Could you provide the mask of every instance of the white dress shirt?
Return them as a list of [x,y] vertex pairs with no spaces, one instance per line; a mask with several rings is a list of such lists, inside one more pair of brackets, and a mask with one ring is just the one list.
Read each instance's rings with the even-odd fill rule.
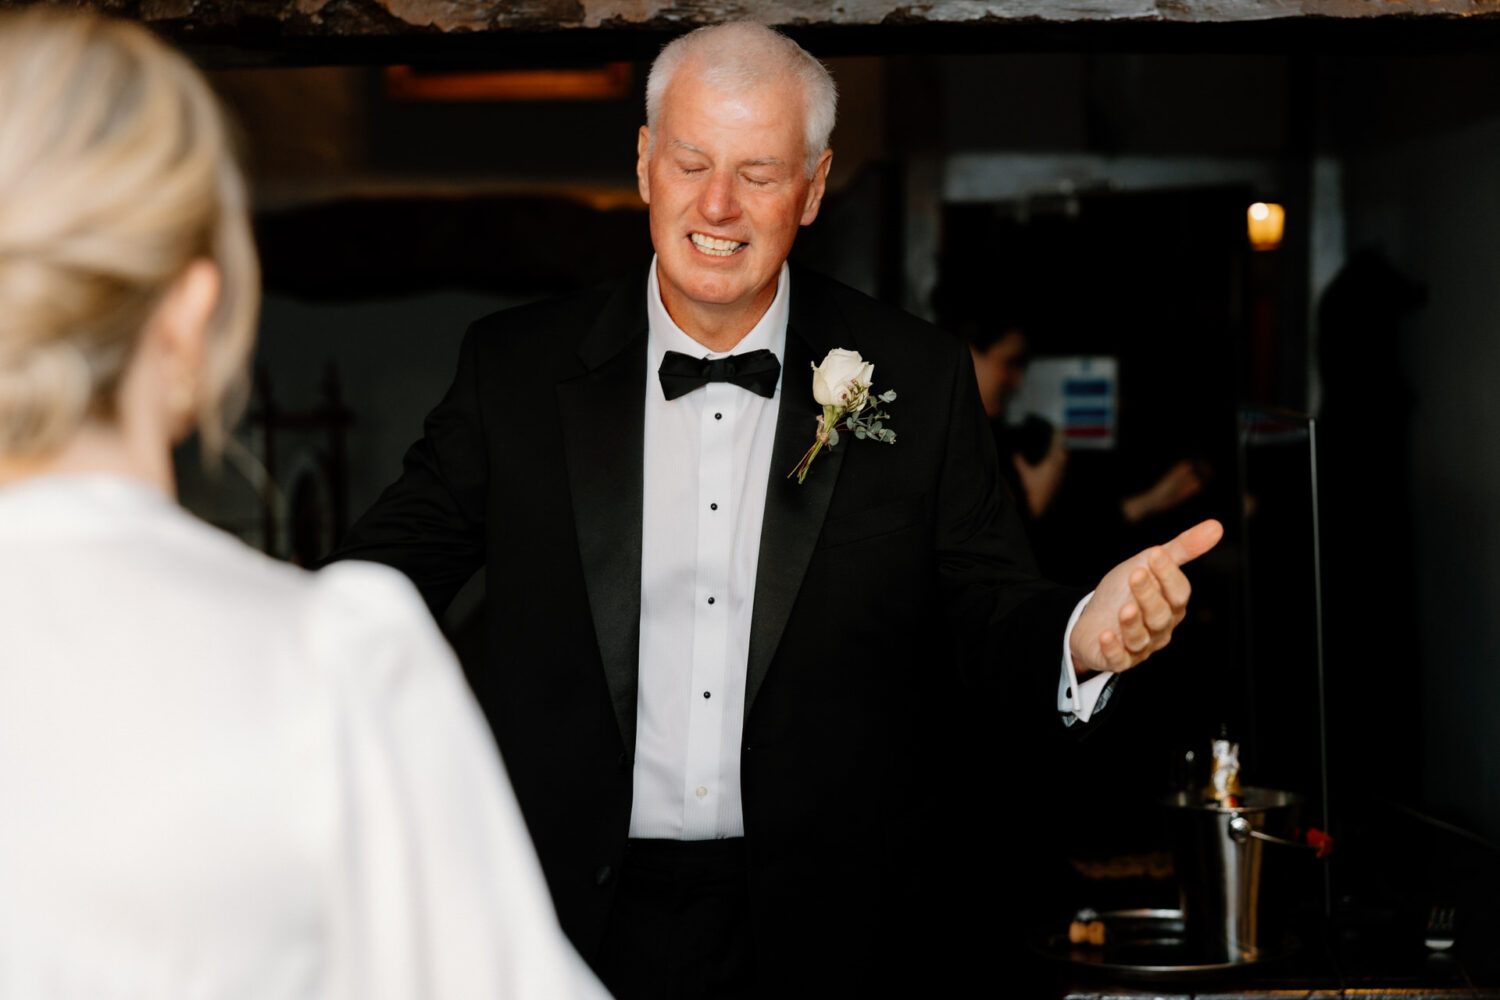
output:
[[360,1000],[495,997],[606,997],[562,934],[521,817],[489,733],[454,659],[412,586],[396,571],[366,563],[339,564],[315,575],[269,559],[192,517],[153,486],[112,476],[57,476],[0,486],[0,998],[208,998]]
[[[676,326],[662,302],[654,259],[646,288],[648,333],[644,428],[642,559],[637,721],[630,837],[695,840],[742,836],[744,831],[740,786],[740,754],[747,666],[763,511],[785,370],[771,399],[729,383],[714,382],[668,402],[656,375],[667,350],[697,358],[726,356],[706,349]],[[1067,722],[1089,720],[1110,675],[1076,683],[1066,640],[1087,598],[1075,610],[1064,637],[1058,708]],[[731,353],[768,349],[783,360],[790,293],[789,268],[783,263],[773,304]],[[809,372],[795,374],[799,390],[812,391]]]
[[[747,665],[761,528],[783,376],[771,399],[726,382],[714,382],[668,402],[656,375],[666,351],[673,350],[695,357],[717,357],[676,327],[662,303],[654,262],[647,286],[648,335],[644,427],[642,563],[637,723],[631,837],[696,840],[743,835],[739,764]],[[775,299],[755,327],[734,347],[734,354],[765,348],[784,358],[790,279],[783,263]]]

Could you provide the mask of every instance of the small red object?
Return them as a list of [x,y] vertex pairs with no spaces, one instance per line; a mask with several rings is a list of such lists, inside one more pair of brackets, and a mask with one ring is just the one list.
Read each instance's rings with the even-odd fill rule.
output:
[[1316,858],[1326,858],[1332,853],[1334,846],[1334,838],[1326,833],[1316,828],[1310,828],[1306,834],[1306,841],[1308,845],[1316,848]]

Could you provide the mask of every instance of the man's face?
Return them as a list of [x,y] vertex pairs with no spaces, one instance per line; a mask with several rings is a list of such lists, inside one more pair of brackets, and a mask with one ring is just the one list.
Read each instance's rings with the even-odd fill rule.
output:
[[664,96],[653,149],[648,128],[639,130],[637,175],[641,195],[649,206],[651,238],[658,256],[658,274],[665,306],[680,325],[730,322],[739,316],[753,325],[774,298],[777,277],[799,227],[815,220],[823,193],[832,152],[824,152],[811,179],[806,174],[801,90],[792,82],[770,82],[739,94],[725,94],[704,83],[690,63],[677,71]]

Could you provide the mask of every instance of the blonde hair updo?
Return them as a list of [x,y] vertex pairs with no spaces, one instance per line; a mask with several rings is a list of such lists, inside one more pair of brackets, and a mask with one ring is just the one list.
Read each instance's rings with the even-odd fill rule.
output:
[[245,369],[258,309],[259,274],[247,217],[245,188],[217,101],[203,77],[187,60],[135,24],[35,8],[0,14],[0,456],[40,456],[62,445],[87,419],[114,420],[119,385],[159,299],[196,258],[215,262],[223,283],[210,329],[196,400],[196,421],[207,453],[218,454],[229,422],[239,415],[246,393]]

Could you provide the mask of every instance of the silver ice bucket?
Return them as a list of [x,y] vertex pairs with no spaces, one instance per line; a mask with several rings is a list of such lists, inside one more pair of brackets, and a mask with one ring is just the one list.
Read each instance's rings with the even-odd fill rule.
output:
[[1293,838],[1303,798],[1288,791],[1245,787],[1237,806],[1226,806],[1193,792],[1177,792],[1165,798],[1172,837],[1174,859],[1187,937],[1206,962],[1247,963],[1263,960],[1284,950],[1293,890],[1293,858],[1282,847],[1307,848]]

